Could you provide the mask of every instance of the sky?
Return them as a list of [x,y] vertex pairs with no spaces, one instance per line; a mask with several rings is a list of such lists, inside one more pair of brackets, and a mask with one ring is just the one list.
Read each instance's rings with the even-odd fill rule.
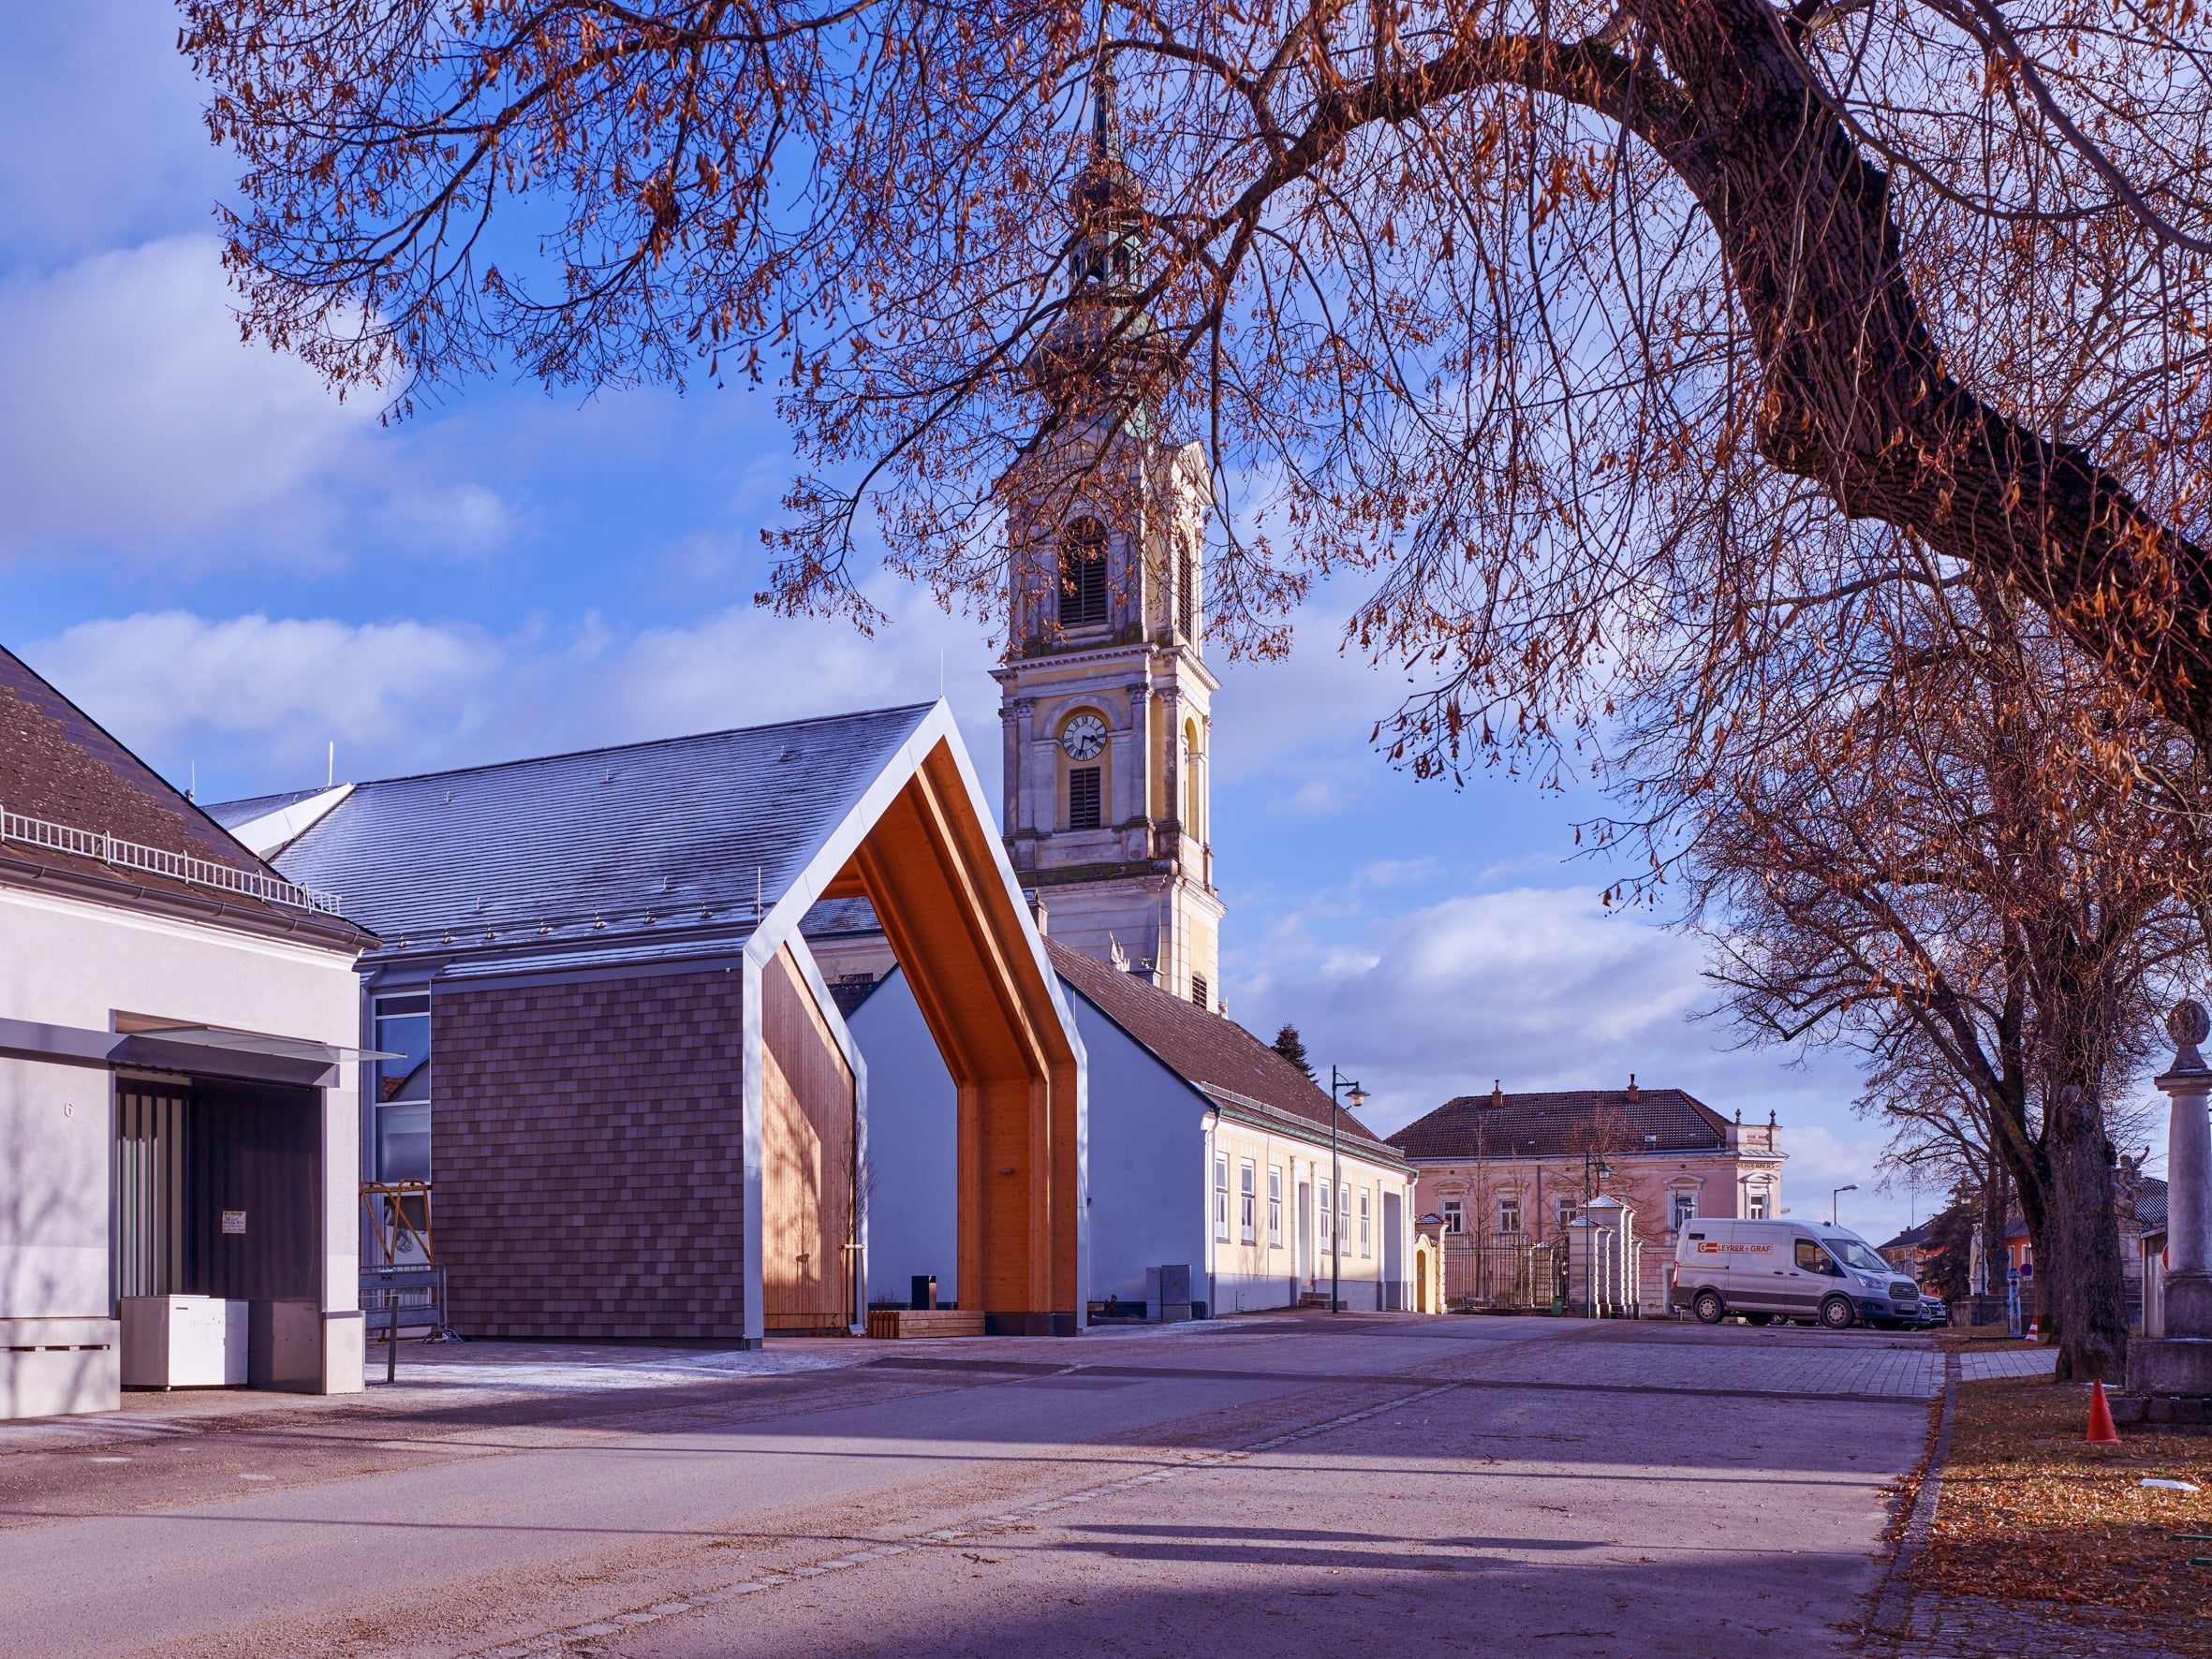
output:
[[[339,402],[298,361],[241,344],[218,261],[213,213],[232,181],[199,121],[200,93],[175,50],[176,14],[155,0],[13,1],[0,86],[0,638],[167,775],[205,800],[363,778],[948,696],[995,800],[1000,748],[985,626],[884,577],[871,590],[891,622],[870,639],[839,624],[779,620],[750,604],[792,459],[765,393],[640,389],[580,400],[498,379],[469,386],[398,425],[359,401]],[[1698,942],[1600,905],[1607,869],[1574,858],[1573,825],[1598,809],[1593,796],[1484,775],[1461,791],[1394,771],[1367,742],[1406,683],[1336,649],[1354,592],[1333,589],[1308,603],[1287,662],[1216,664],[1213,842],[1224,901],[1223,993],[1231,1016],[1265,1037],[1294,1021],[1324,1077],[1333,1063],[1369,1089],[1368,1121],[1387,1132],[1459,1093],[1609,1086],[1685,1087],[1721,1111],[1784,1125],[1786,1206],[1824,1218],[1838,1185],[1842,1220],[1879,1240],[1928,1209],[1928,1197],[1877,1190],[1880,1132],[1851,1113],[1856,1076],[1845,1058],[1741,1050],[1726,1027],[1693,1017],[1705,1000]]]

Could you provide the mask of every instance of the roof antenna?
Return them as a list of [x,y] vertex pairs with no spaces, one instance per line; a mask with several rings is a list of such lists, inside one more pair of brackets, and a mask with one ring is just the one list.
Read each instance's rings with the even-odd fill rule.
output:
[[334,786],[334,739],[329,741],[327,760],[326,788]]

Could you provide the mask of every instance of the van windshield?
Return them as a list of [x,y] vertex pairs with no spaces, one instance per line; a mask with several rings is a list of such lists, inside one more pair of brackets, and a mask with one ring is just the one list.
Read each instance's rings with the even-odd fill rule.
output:
[[1888,1265],[1872,1249],[1855,1239],[1829,1237],[1822,1241],[1829,1250],[1847,1265],[1860,1271],[1869,1273],[1883,1273],[1889,1271]]

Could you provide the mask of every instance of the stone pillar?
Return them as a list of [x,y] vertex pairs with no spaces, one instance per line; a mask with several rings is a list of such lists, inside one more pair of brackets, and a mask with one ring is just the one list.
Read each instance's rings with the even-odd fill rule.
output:
[[2170,1015],[2166,1027],[2178,1050],[2173,1067],[2154,1081],[2171,1099],[2168,1153],[2169,1181],[2167,1264],[2164,1280],[2167,1337],[2212,1339],[2212,1120],[2207,1117],[2207,1096],[2212,1094],[2212,1069],[2207,1067],[2196,1046],[2212,1033],[2212,1017],[2195,1001],[2183,1001]]
[[2207,1098],[2212,1095],[2212,1075],[2197,1046],[2212,1034],[2212,1016],[2196,1001],[2179,1002],[2167,1019],[2167,1033],[2177,1050],[2173,1066],[2154,1081],[2172,1099],[2168,1156],[2168,1250],[2163,1280],[2165,1336],[2160,1339],[2137,1338],[2129,1343],[2127,1387],[2131,1394],[2212,1399],[2212,1122],[2207,1119]]

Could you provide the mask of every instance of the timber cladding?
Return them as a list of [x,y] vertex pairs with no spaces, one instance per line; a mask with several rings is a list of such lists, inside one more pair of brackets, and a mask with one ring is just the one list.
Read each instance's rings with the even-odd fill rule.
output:
[[857,1105],[854,1077],[787,949],[763,967],[761,985],[763,1047],[762,1157],[763,1219],[762,1238],[763,1324],[767,1330],[821,1330],[848,1329],[858,1317],[855,1293]]
[[449,1272],[452,1321],[464,1334],[512,1338],[742,1339],[745,1327],[742,975],[718,969],[678,975],[434,992],[436,1249]]

